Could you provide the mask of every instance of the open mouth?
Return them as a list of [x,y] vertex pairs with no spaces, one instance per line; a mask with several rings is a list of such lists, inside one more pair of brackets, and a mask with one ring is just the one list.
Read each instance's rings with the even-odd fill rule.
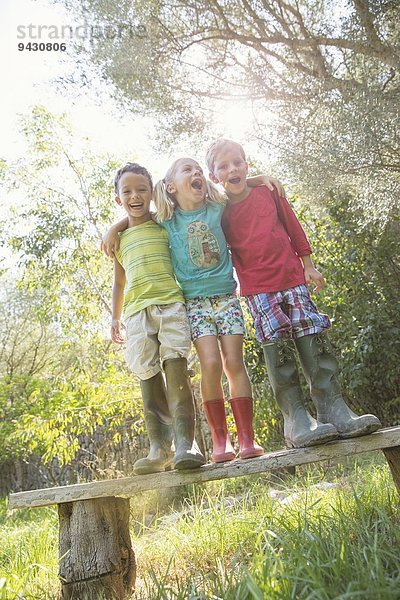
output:
[[203,183],[201,179],[196,179],[191,182],[191,187],[196,190],[201,190],[203,186]]
[[141,203],[137,203],[133,204],[129,204],[129,207],[132,209],[139,209],[143,207],[143,204]]
[[240,183],[241,179],[240,177],[237,177],[229,179],[229,183],[234,185]]

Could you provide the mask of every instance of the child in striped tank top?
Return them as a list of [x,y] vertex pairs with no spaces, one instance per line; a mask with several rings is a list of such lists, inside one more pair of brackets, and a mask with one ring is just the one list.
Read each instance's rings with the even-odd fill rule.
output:
[[[153,190],[152,178],[146,169],[135,163],[130,163],[118,170],[115,179],[116,202],[127,212],[126,230],[120,234],[120,244],[114,258],[114,283],[113,288],[111,337],[116,344],[123,344],[121,316],[123,310],[126,325],[127,339],[126,358],[131,371],[140,378],[145,422],[150,444],[148,457],[137,460],[133,468],[136,475],[166,470],[172,464],[177,469],[186,469],[200,467],[205,461],[195,442],[195,416],[194,403],[187,372],[187,358],[190,348],[190,332],[182,292],[176,281],[171,262],[167,233],[151,218],[150,207]],[[174,440],[175,452],[171,449]]]

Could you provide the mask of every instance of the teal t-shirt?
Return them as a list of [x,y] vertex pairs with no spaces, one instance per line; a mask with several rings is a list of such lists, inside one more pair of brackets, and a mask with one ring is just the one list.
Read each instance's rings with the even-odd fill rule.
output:
[[172,262],[176,277],[183,291],[185,298],[206,297],[233,293],[236,288],[236,282],[233,275],[233,269],[230,255],[221,225],[221,221],[224,205],[208,202],[199,209],[192,211],[184,211],[177,207],[171,220],[162,222],[161,226],[165,228],[169,237]]

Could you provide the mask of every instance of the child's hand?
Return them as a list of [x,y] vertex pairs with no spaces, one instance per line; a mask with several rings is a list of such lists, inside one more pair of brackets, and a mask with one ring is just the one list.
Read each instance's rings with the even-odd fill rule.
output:
[[286,194],[283,186],[281,182],[277,179],[273,177],[265,175],[256,175],[258,176],[249,177],[247,180],[247,184],[251,187],[257,187],[263,185],[267,186],[269,190],[273,191],[275,187],[276,188],[280,196],[286,198]]
[[315,285],[314,292],[317,293],[324,288],[326,284],[323,276],[315,267],[311,266],[306,266],[304,269],[305,280],[307,285],[310,286],[313,282]]
[[107,232],[103,237],[101,241],[100,248],[103,253],[107,256],[112,258],[115,254],[119,248],[120,242],[120,237],[117,232],[114,228],[110,228]]
[[111,339],[117,344],[121,345],[125,343],[125,339],[123,333],[125,329],[125,327],[119,319],[113,319],[111,325]]
[[277,179],[271,176],[262,176],[265,181],[264,182],[267,187],[272,191],[273,191],[274,187],[276,188],[278,192],[280,197],[282,197],[286,198],[286,194],[283,186],[281,182]]

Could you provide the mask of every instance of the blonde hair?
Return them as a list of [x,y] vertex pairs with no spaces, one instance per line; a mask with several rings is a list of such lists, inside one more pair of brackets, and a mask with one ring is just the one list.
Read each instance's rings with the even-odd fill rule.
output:
[[205,160],[210,173],[214,173],[215,162],[217,154],[229,147],[239,151],[243,159],[246,160],[245,152],[243,147],[237,142],[228,138],[223,138],[221,137],[211,143],[211,144],[207,150]]
[[[185,158],[179,158],[173,162],[163,179],[158,181],[155,186],[153,198],[157,211],[157,218],[160,222],[171,219],[178,204],[175,198],[167,189],[168,184],[173,182],[177,166]],[[227,200],[227,195],[214,184],[210,181],[206,179],[207,188],[205,196],[205,201],[220,204],[226,204]]]

